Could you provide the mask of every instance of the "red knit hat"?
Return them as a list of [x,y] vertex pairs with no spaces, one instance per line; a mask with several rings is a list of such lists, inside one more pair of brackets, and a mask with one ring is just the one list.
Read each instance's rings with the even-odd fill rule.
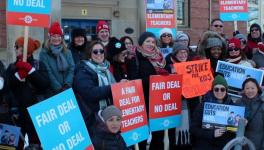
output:
[[55,21],[57,22],[53,22],[50,27],[49,30],[49,34],[52,35],[56,34],[61,35],[63,35],[63,33],[61,29],[61,27],[59,23],[60,22]]
[[99,21],[98,22],[96,27],[96,31],[97,35],[102,29],[108,30],[110,32],[109,26],[105,21],[101,20]]
[[241,49],[241,43],[239,39],[235,38],[231,38],[230,40],[229,38],[229,44],[234,44],[235,48],[237,48]]
[[[32,39],[30,36],[28,39],[28,44],[27,53],[28,55],[32,55],[33,52],[39,48],[41,44],[40,41]],[[24,43],[24,37],[20,37],[16,40],[15,45],[19,47],[23,47]]]

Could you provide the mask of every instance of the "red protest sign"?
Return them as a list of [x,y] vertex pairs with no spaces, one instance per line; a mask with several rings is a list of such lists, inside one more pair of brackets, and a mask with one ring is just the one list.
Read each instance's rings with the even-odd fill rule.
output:
[[150,119],[157,118],[162,118],[175,115],[181,113],[181,104],[182,84],[182,75],[177,75],[173,74],[175,75],[164,76],[154,75],[155,76],[150,76],[150,93],[149,91],[150,98],[149,103],[150,101],[150,107],[149,105],[150,111],[149,113]]
[[142,126],[147,125],[147,117],[146,113],[145,102],[143,92],[142,84],[141,80],[131,80],[133,81],[117,83],[112,85],[111,86],[114,103],[114,105],[121,109],[122,113],[122,126],[121,131],[124,132],[137,128]]
[[203,95],[208,91],[211,89],[211,85],[213,80],[213,74],[212,76],[210,61],[208,60],[200,60],[196,61],[192,61],[180,63],[175,63],[174,66],[175,70],[177,74],[182,74],[183,76],[183,80],[182,93],[184,97],[189,98],[195,97],[198,96]]
[[221,13],[226,12],[248,12],[248,4],[247,0],[220,0],[219,3],[220,7],[220,11]]

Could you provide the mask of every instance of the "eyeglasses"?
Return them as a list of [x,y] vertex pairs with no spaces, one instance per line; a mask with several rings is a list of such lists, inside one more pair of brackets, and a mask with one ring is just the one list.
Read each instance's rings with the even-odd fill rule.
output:
[[251,29],[251,32],[255,31],[259,31],[260,30],[256,28],[252,28],[254,29]]
[[228,51],[240,51],[240,49],[238,48],[230,48],[232,47],[228,48]]
[[100,54],[104,54],[104,50],[102,49],[96,49],[92,50],[92,53],[96,55]]
[[169,37],[173,37],[172,36],[171,34],[162,34],[161,37],[167,37],[165,36]]
[[224,26],[222,25],[212,25],[217,28],[218,27],[222,28]]
[[125,45],[132,45],[132,42],[125,42]]
[[225,92],[226,90],[226,88],[221,87],[223,88],[216,88],[218,87],[214,88],[214,92],[220,92],[218,91]]

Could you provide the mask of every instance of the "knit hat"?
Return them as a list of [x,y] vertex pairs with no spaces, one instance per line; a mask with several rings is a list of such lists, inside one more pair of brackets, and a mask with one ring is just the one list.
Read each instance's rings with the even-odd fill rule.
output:
[[209,38],[207,40],[207,44],[206,48],[218,47],[222,47],[223,45],[222,41],[221,40],[221,39],[214,37]]
[[217,75],[214,79],[212,84],[213,88],[215,85],[223,85],[227,90],[228,86],[227,82],[223,76],[219,75]]
[[189,39],[188,35],[183,32],[178,32],[175,38],[175,42],[186,40],[190,40]]
[[115,116],[122,117],[122,113],[120,109],[113,105],[111,105],[107,107],[101,112],[101,115],[103,119],[105,122],[113,116]]
[[73,29],[71,33],[72,40],[74,40],[74,38],[80,36],[85,38],[86,40],[86,31],[84,29],[80,28],[75,28],[77,29]]
[[163,33],[168,33],[172,35],[173,36],[172,30],[169,28],[162,28],[164,29],[160,30],[159,37],[161,37],[161,35],[165,34]]
[[238,39],[247,41],[247,37],[245,35],[238,33],[240,34],[236,34],[235,37],[235,38],[239,38]]
[[49,35],[55,35],[53,34],[63,35],[63,33],[61,29],[61,27],[59,23],[60,22],[53,22],[50,27],[49,30]]
[[[33,52],[39,48],[41,44],[40,41],[32,39],[30,36],[28,39],[28,41],[27,54],[30,55],[32,55]],[[15,45],[19,47],[23,47],[24,45],[24,37],[18,37],[20,38],[16,39]]]
[[107,48],[108,51],[107,52],[109,56],[113,56],[125,50],[126,50],[125,44],[121,42],[121,41],[114,37],[113,37],[111,38],[110,38]]
[[[241,43],[239,39],[235,38],[232,38],[228,40],[229,42],[229,44],[234,44],[235,46],[235,48],[241,49]],[[229,46],[228,45],[228,47],[229,47]]]
[[104,29],[109,31],[110,33],[110,29],[108,24],[106,24],[108,23],[102,20],[98,21],[98,22],[96,26],[96,32],[97,34],[102,30]]
[[154,34],[150,32],[145,32],[141,34],[138,40],[139,47],[140,45],[141,47],[143,43],[147,38],[151,37],[155,39],[156,41],[156,38]]
[[189,48],[183,44],[178,43],[174,45],[173,48],[173,53],[176,54],[178,54],[176,53],[180,50],[187,50],[185,51],[189,52]]

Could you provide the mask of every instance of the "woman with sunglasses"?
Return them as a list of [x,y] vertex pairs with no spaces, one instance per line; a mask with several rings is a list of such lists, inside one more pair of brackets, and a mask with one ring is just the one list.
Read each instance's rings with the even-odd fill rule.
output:
[[249,61],[248,60],[244,54],[241,48],[241,41],[239,39],[235,38],[232,38],[228,40],[228,50],[227,57],[226,61],[232,63],[237,64],[248,67],[253,67],[253,64]]
[[163,28],[160,32],[159,36],[160,38],[160,48],[172,48],[174,43],[173,40],[173,34],[171,29],[167,28]]
[[224,104],[231,105],[233,104],[232,100],[228,97],[227,91],[228,85],[225,79],[221,75],[217,75],[214,80],[212,84],[212,89],[208,93],[203,96],[203,98],[202,102],[198,105],[193,114],[191,122],[191,132],[195,139],[193,146],[193,150],[222,150],[225,145],[232,139],[235,137],[235,134],[226,131],[226,129],[222,128],[207,129],[203,128],[202,127],[203,112],[204,108],[204,103],[207,102],[219,104]]
[[[73,88],[77,97],[80,107],[82,113],[88,129],[90,132],[92,127],[95,120],[95,113],[113,103],[111,97],[112,97],[111,88],[111,83],[115,83],[115,79],[109,70],[110,63],[105,59],[105,53],[104,46],[101,42],[97,41],[92,41],[88,47],[85,52],[86,54],[86,58],[80,62],[80,64],[76,67],[75,71],[75,75],[73,83]],[[92,134],[91,132],[88,133]]]

